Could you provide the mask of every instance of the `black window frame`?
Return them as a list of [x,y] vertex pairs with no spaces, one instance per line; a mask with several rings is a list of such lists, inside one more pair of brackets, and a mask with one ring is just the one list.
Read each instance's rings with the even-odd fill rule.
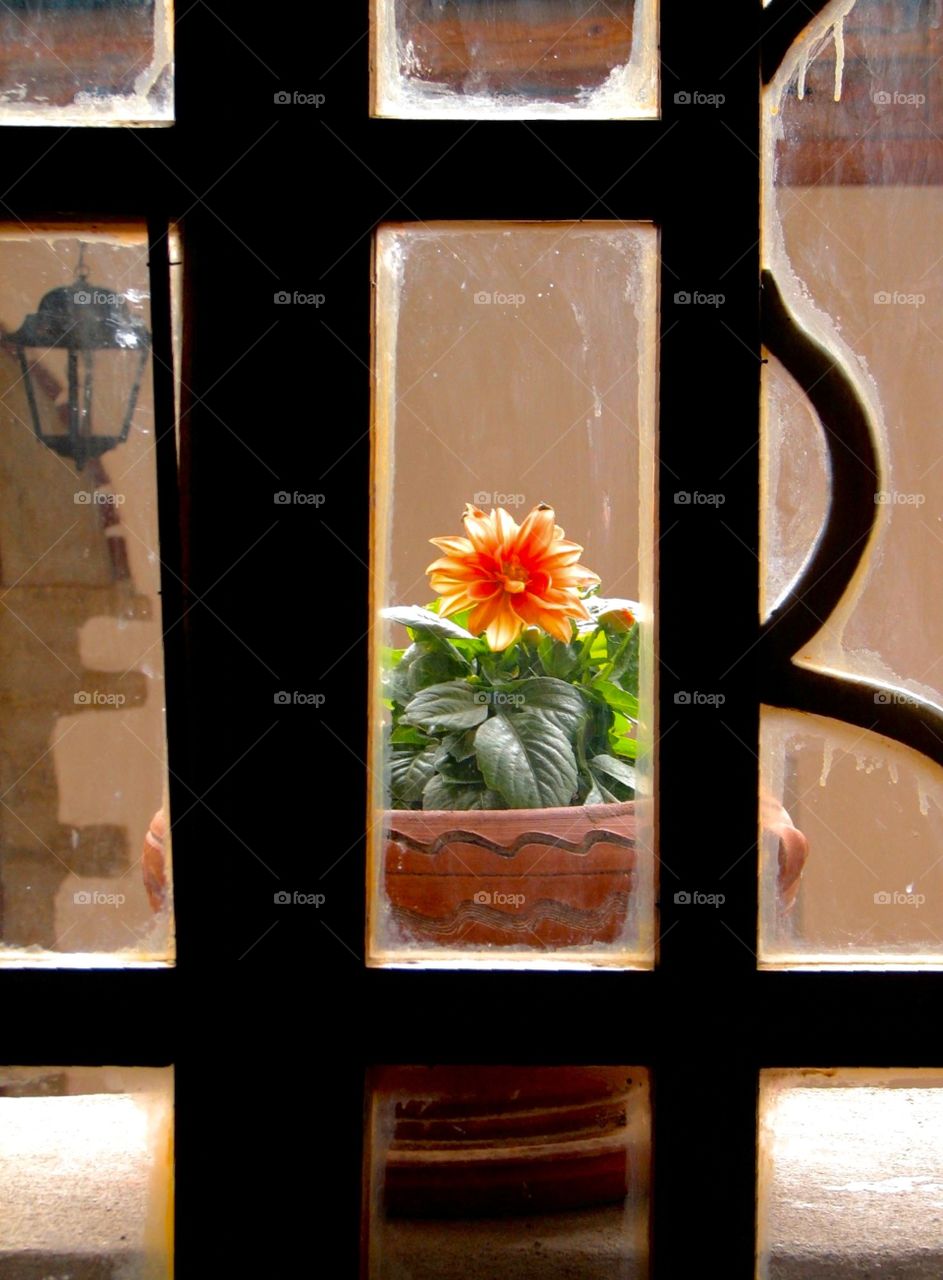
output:
[[[753,1276],[757,1077],[764,1066],[939,1066],[932,1010],[943,977],[930,972],[759,972],[756,965],[758,722],[771,654],[758,640],[758,410],[761,361],[759,86],[822,2],[730,0],[720,7],[661,0],[662,120],[642,122],[466,122],[369,119],[366,3],[259,13],[179,0],[177,20],[177,124],[166,129],[1,129],[9,175],[0,213],[27,222],[56,215],[146,217],[149,227],[157,354],[170,355],[165,224],[179,219],[184,236],[187,336],[179,503],[173,492],[172,386],[158,361],[157,372],[178,962],[172,971],[0,970],[4,1064],[175,1063],[177,1095],[177,1275],[275,1275],[322,1257],[333,1275],[359,1274],[364,1070],[373,1063],[625,1063],[650,1067],[654,1086],[653,1275],[659,1280],[690,1274],[713,1254],[731,1277]],[[584,219],[653,220],[661,229],[659,638],[660,944],[653,972],[432,972],[367,969],[363,966],[367,603],[372,229],[381,222],[444,219]],[[675,691],[724,692],[723,710],[678,714]],[[675,888],[724,891],[724,907],[694,912],[673,902]],[[323,907],[276,907],[278,889],[324,892]],[[676,505],[679,490],[724,493],[722,508]],[[718,309],[676,305],[675,292],[723,292]],[[274,504],[279,490],[325,493],[322,507]],[[323,707],[276,705],[276,692],[322,692]],[[324,295],[324,304],[275,305],[278,290]],[[691,90],[725,95],[718,108],[674,101]],[[322,104],[276,103],[280,91],[325,95]]]

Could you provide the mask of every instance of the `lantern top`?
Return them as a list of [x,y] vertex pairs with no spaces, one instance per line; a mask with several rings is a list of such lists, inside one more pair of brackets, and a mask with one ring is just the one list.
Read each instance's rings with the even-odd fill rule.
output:
[[81,276],[74,283],[50,290],[42,297],[37,312],[27,316],[18,330],[7,337],[8,342],[24,348],[60,348],[78,350],[143,350],[149,346],[149,333],[145,326],[132,318],[124,295],[93,285]]

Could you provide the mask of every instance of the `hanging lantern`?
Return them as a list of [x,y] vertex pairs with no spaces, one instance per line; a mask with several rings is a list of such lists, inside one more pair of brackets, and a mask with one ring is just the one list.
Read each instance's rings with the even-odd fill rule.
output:
[[[5,344],[17,352],[35,434],[42,443],[59,454],[73,459],[80,473],[89,459],[96,458],[127,440],[150,348],[150,334],[145,326],[131,316],[125,296],[89,283],[81,259],[75,283],[50,290],[43,296],[35,313],[27,316],[18,330],[5,338]],[[34,371],[44,351],[64,350],[67,360],[67,432],[54,434],[45,430],[39,408]],[[113,398],[114,388],[130,378],[130,392],[111,423],[103,422],[102,401]]]

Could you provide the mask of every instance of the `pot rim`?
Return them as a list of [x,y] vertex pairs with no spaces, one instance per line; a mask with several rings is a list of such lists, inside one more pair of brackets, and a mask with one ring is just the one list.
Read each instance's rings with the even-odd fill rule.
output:
[[453,821],[460,819],[468,825],[475,825],[483,820],[494,821],[533,821],[573,820],[576,815],[595,824],[634,815],[636,804],[634,800],[598,805],[579,805],[548,808],[504,809],[483,810],[479,809],[444,810],[406,809],[386,809],[382,811],[385,818],[395,822],[433,820],[449,817]]

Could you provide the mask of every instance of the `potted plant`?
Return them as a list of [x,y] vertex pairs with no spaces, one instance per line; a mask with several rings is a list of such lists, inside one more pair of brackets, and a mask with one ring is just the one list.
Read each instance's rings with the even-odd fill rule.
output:
[[383,882],[394,920],[404,941],[448,946],[563,947],[617,942],[624,930],[637,871],[635,795],[636,791],[639,637],[637,603],[598,596],[600,578],[579,562],[583,547],[566,540],[551,507],[540,503],[518,524],[502,507],[487,513],[468,504],[464,516],[465,536],[433,538],[441,554],[426,570],[437,599],[427,608],[412,606],[384,609],[386,620],[407,627],[409,645],[385,651],[384,676],[386,790],[389,808],[383,815]]

